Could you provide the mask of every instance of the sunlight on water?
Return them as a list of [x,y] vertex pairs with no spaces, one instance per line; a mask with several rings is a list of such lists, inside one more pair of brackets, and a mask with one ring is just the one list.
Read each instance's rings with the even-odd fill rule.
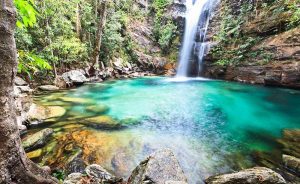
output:
[[[220,81],[208,80],[200,78],[178,81],[171,78],[143,78],[131,80],[111,81],[100,84],[94,84],[86,85],[65,94],[56,99],[54,94],[50,96],[40,97],[39,101],[46,103],[55,103],[59,100],[79,99],[89,101],[85,103],[75,103],[67,106],[68,110],[66,115],[52,123],[51,126],[56,128],[79,124],[84,118],[101,115],[101,122],[111,117],[122,124],[126,128],[112,128],[108,129],[87,127],[84,123],[77,129],[64,129],[56,138],[60,140],[59,136],[72,133],[76,137],[81,137],[78,146],[83,148],[86,157],[91,153],[95,156],[94,160],[120,176],[128,177],[129,173],[138,163],[155,150],[163,148],[170,148],[174,151],[191,183],[198,183],[208,176],[218,173],[231,171],[252,166],[254,164],[250,157],[251,151],[258,150],[270,151],[277,146],[272,140],[281,135],[282,128],[300,128],[300,121],[299,117],[300,111],[300,92],[293,90],[260,87]],[[107,107],[107,111],[90,113],[85,110],[92,104],[92,108],[101,107]],[[84,117],[79,120],[74,117]],[[126,166],[120,166],[124,161]]]

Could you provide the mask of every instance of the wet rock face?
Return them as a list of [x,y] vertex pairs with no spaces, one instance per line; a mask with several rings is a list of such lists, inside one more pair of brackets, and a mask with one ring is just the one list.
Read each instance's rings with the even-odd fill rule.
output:
[[248,169],[235,173],[216,176],[214,176],[209,178],[204,182],[207,184],[285,184],[286,182],[283,177],[270,169],[262,167],[254,167],[256,168]]
[[158,184],[173,183],[187,183],[187,179],[182,170],[178,162],[173,153],[168,149],[164,149],[166,150],[161,150],[156,152],[149,156],[146,160],[142,161],[138,167],[133,171],[128,181],[129,184],[133,184],[154,183]]

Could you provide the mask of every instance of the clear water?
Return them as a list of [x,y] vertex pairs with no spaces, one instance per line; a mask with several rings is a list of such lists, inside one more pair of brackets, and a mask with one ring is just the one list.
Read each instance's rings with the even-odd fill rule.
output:
[[[88,145],[88,148],[83,148],[85,154],[93,154],[97,158],[89,162],[97,162],[118,175],[127,177],[132,169],[142,160],[153,151],[163,148],[169,148],[173,150],[189,179],[189,183],[201,183],[204,178],[214,174],[236,170],[253,166],[255,164],[251,158],[251,151],[271,151],[276,148],[275,139],[281,136],[281,131],[286,128],[300,128],[300,91],[286,89],[270,88],[258,86],[252,86],[229,82],[210,80],[178,80],[154,77],[129,80],[112,81],[99,84],[90,84],[68,92],[57,94],[42,96],[37,99],[40,103],[58,103],[58,96],[64,96],[88,99],[98,105],[106,105],[110,109],[105,113],[119,121],[130,118],[138,120],[138,123],[126,124],[126,128],[111,130],[90,128],[83,126],[69,126],[79,124],[76,120],[67,121],[66,119],[75,115],[88,116],[96,116],[100,114],[88,114],[85,109],[88,104],[80,103],[65,106],[68,110],[65,116],[46,125],[54,128],[69,127],[59,131],[54,139],[62,144],[65,139],[60,139],[61,135],[72,133],[80,138],[82,148]],[[122,157],[126,166],[121,167],[122,163],[111,161],[116,157]]]

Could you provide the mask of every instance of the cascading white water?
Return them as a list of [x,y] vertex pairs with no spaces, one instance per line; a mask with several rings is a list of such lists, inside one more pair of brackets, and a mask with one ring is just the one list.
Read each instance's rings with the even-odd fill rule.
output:
[[[184,37],[183,44],[180,55],[180,59],[176,77],[189,77],[189,71],[191,63],[192,55],[196,57],[198,64],[198,75],[201,71],[201,66],[208,43],[205,42],[206,33],[208,28],[210,11],[217,0],[187,0],[186,3],[187,10],[186,13],[186,19]],[[197,42],[197,36],[200,37]]]

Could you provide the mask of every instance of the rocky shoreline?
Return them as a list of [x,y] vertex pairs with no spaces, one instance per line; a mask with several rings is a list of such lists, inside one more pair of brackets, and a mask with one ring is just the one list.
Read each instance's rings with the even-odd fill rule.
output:
[[[106,183],[167,183],[171,184],[176,183],[187,183],[187,179],[178,162],[171,150],[159,150],[152,154],[138,165],[131,175],[128,180],[124,178],[118,178],[111,174],[100,165],[96,165],[86,166],[81,157],[82,151],[71,146],[70,150],[72,153],[68,160],[67,169],[67,176],[64,183],[69,184],[99,183],[99,181]],[[300,182],[300,158],[300,150],[299,146],[300,136],[300,130],[284,130],[282,138],[276,141],[280,144],[282,148],[280,152],[282,156],[279,161],[277,157],[270,157],[269,153],[253,153],[253,157],[256,159],[257,167],[230,174],[212,176],[204,181],[208,184],[216,184],[247,183],[251,184],[258,183],[268,183],[272,184],[287,183],[295,183]],[[33,91],[26,82],[19,78],[16,79],[16,93],[17,117],[21,134],[26,134],[26,125],[42,123],[45,119],[49,119],[62,116],[66,112],[58,106],[43,107],[37,104],[33,104],[31,95]],[[26,151],[29,158],[34,160],[40,156],[49,139],[55,131],[51,128],[45,128],[34,134],[28,135],[23,139],[23,146]],[[89,80],[85,79],[77,72],[72,72],[81,76],[82,81],[79,81],[80,77],[74,78],[70,77],[68,82],[73,86],[80,85]],[[50,85],[36,87],[40,91],[56,91],[60,88]]]
[[[133,170],[128,179],[116,177],[101,166],[96,164],[86,166],[81,159],[81,151],[77,152],[70,158],[66,167],[68,168],[66,172],[68,174],[64,181],[65,184],[70,184],[101,183],[123,183],[134,184],[147,183],[170,184],[178,183],[181,184],[188,183],[188,179],[185,175],[180,165],[173,152],[169,149],[162,150],[159,150],[149,156],[144,160]],[[300,136],[300,130],[285,130],[283,133],[283,137],[277,141],[283,145],[281,162],[275,158],[266,158],[265,154],[269,157],[269,153],[258,153],[260,156],[259,162],[256,167],[233,173],[219,175],[210,177],[205,180],[205,184],[237,184],[235,183],[252,184],[262,183],[265,184],[281,184],[288,183],[292,184],[300,182],[299,174],[300,174],[299,144]],[[46,144],[48,139],[52,136],[53,132],[52,128],[46,128],[26,138],[23,142],[23,146],[28,153],[26,154],[32,159],[39,155],[40,149]],[[73,151],[72,146],[70,151]]]

